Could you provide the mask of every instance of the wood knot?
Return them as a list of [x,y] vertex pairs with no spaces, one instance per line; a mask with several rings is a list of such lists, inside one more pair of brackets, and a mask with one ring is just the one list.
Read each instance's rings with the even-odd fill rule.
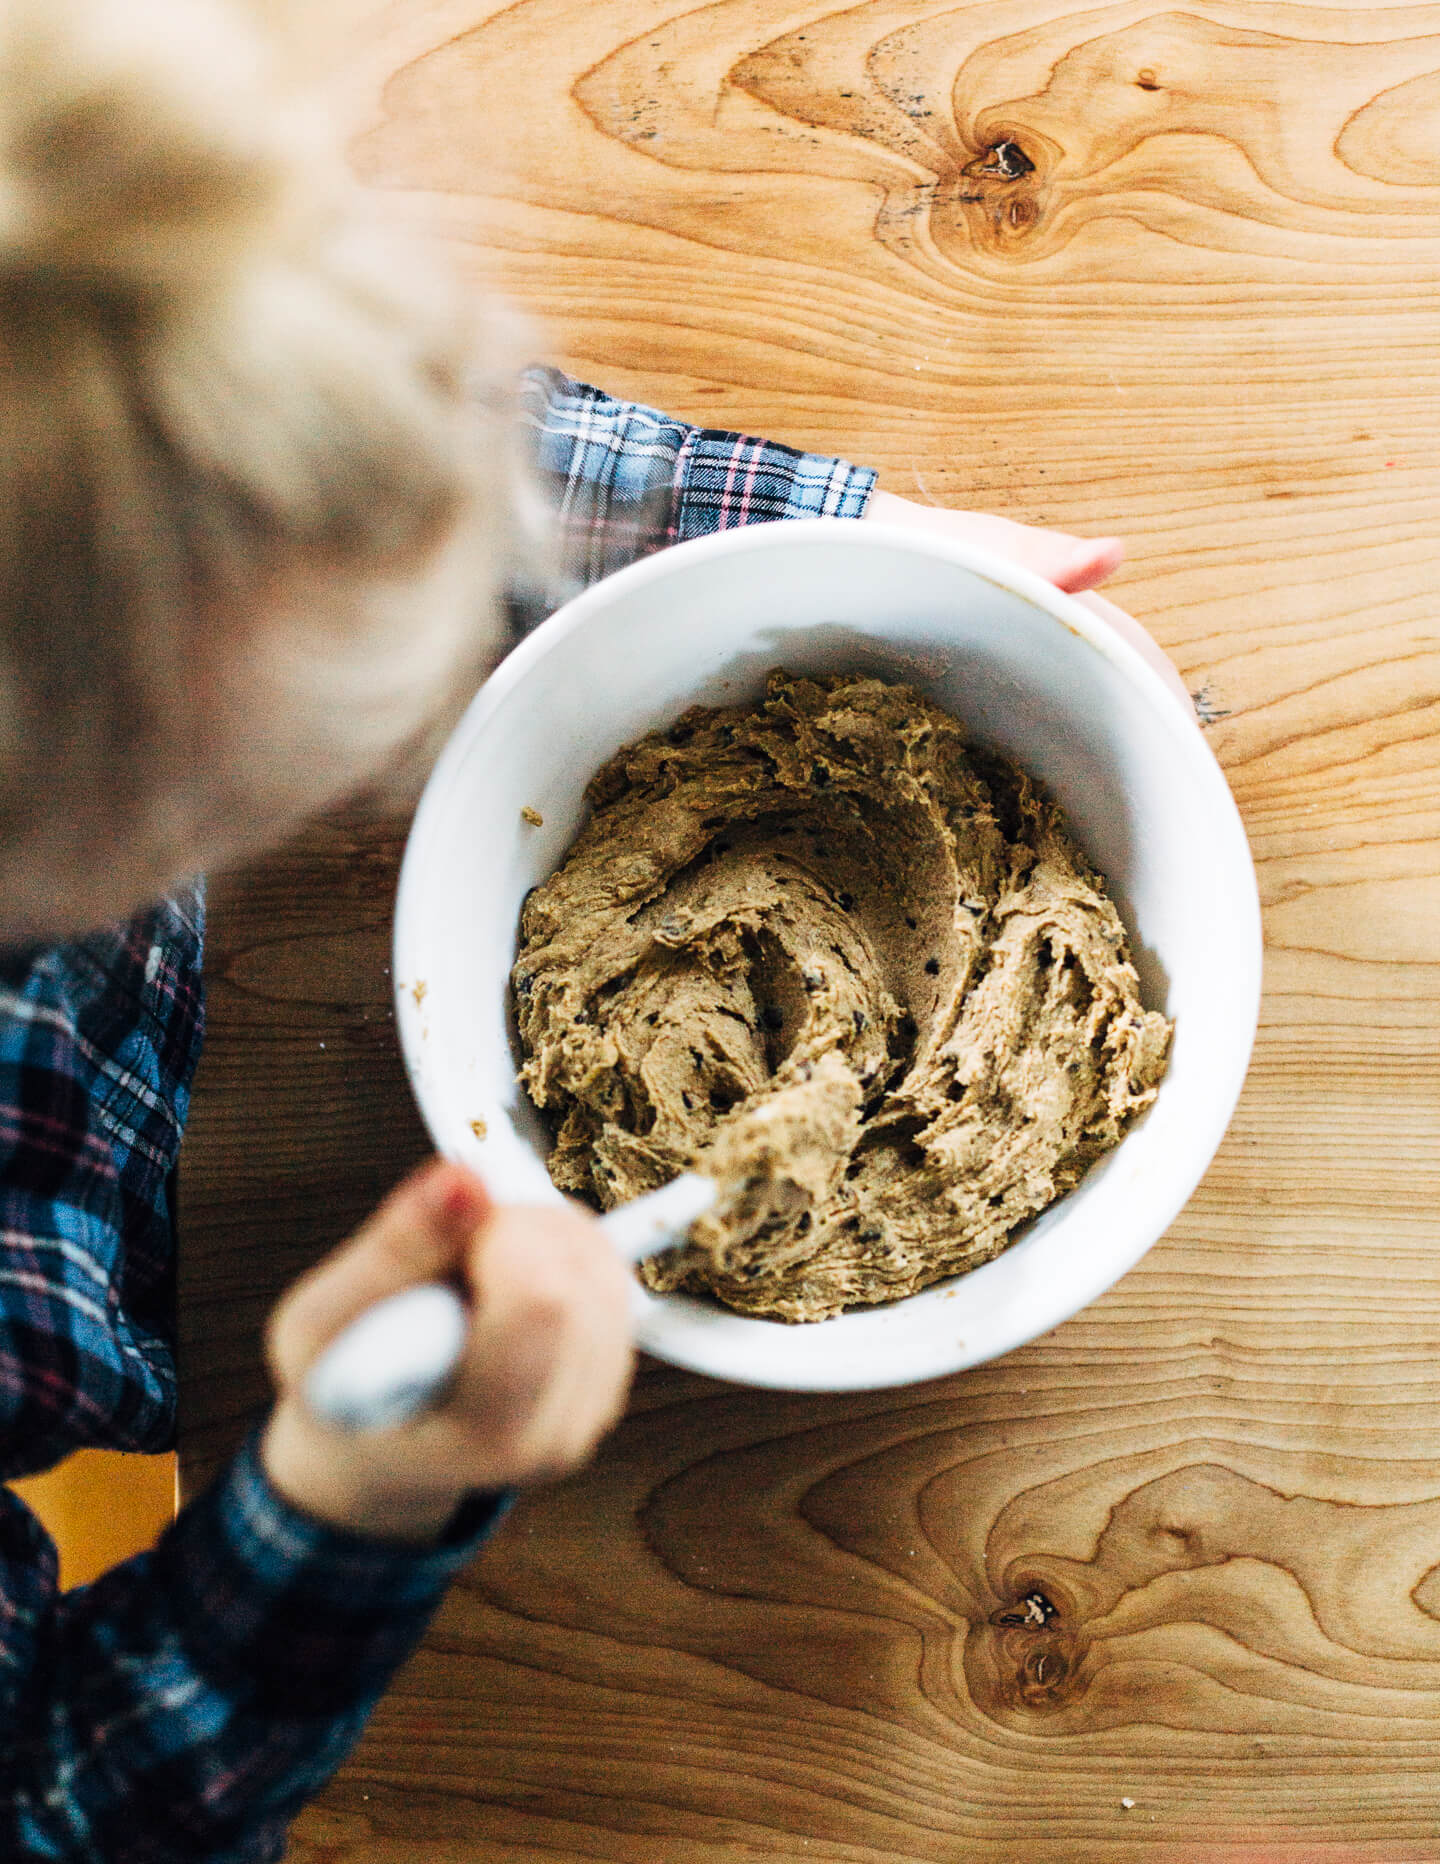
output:
[[1014,180],[1034,171],[1035,164],[1018,144],[1012,140],[1005,140],[993,146],[990,151],[985,166],[990,167],[1004,180]]
[[1037,1588],[1026,1593],[1018,1605],[1004,1608],[992,1615],[990,1622],[1000,1628],[1043,1628],[1059,1615],[1059,1609],[1044,1592]]
[[1038,1640],[1021,1658],[1016,1688],[1017,1698],[1023,1706],[1033,1709],[1043,1709],[1061,1706],[1068,1693],[1066,1686],[1072,1673],[1072,1653],[1068,1647],[1068,1641]]
[[963,167],[950,190],[936,201],[949,200],[970,210],[965,216],[973,238],[994,252],[1010,251],[1027,242],[1042,220],[1045,196],[1044,185],[1056,155],[1043,138],[1033,138],[1028,131],[1024,142],[1012,126],[996,126],[980,145],[980,153]]
[[1085,1692],[1086,1683],[1082,1672],[1088,1641],[1058,1625],[1013,1627],[988,1632],[994,1642],[978,1663],[968,1666],[972,1691],[985,1708],[1047,1714],[1066,1708]]
[[980,158],[968,165],[963,172],[978,180],[995,181],[1014,181],[1034,172],[1035,164],[1017,141],[1007,137],[988,146]]
[[1027,1576],[1019,1580],[1006,1603],[993,1612],[984,1628],[977,1627],[967,1668],[972,1690],[984,1707],[1009,1712],[1050,1713],[1068,1706],[1085,1688],[1082,1666],[1089,1640],[1072,1627],[1071,1603],[1053,1588]]

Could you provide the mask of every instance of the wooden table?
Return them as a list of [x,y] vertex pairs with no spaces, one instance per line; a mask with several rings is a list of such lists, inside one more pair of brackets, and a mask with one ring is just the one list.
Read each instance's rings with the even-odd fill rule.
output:
[[[627,1418],[590,1473],[528,1502],[451,1596],[337,1782],[296,1826],[291,1857],[312,1864],[470,1864],[470,1860],[1023,1864],[1247,1859],[1440,1858],[1440,1148],[1440,624],[1436,588],[1440,504],[1440,6],[1328,8],[1206,0],[1182,12],[1040,0],[964,5],[648,0],[347,0],[322,50],[356,126],[355,167],[442,227],[467,273],[488,275],[537,318],[537,344],[586,377],[692,417],[873,461],[896,492],[1130,539],[1116,595],[1155,631],[1187,675],[1249,827],[1266,910],[1267,983],[1258,1050],[1230,1136],[1182,1219],[1109,1296],[1029,1348],[965,1376],[899,1392],[831,1398],[755,1394],[649,1366]],[[210,1038],[186,1160],[185,1463],[193,1486],[263,1404],[257,1333],[275,1291],[339,1237],[425,1147],[395,1055],[385,963],[400,826],[338,821],[214,893]]]

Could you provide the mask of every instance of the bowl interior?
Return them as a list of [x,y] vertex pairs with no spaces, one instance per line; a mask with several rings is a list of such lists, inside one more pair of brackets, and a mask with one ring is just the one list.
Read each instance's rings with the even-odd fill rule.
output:
[[585,783],[621,744],[674,721],[690,703],[729,704],[759,696],[771,666],[816,673],[864,670],[908,681],[1036,774],[1060,801],[1079,841],[1111,883],[1130,933],[1146,1001],[1177,1021],[1171,1062],[1155,1106],[1118,1148],[992,1264],[902,1302],[801,1328],[738,1316],[689,1297],[638,1295],[640,1344],[666,1359],[723,1377],[795,1389],[851,1389],[907,1383],[987,1360],[1049,1329],[1113,1283],[1159,1236],[1194,1189],[1222,1136],[1242,1084],[1258,1013],[1261,941],[1253,869],[1233,800],[1197,729],[1154,671],[1089,613],[1037,580],[962,546],[838,521],[744,529],[673,549],[586,591],[523,643],[480,692],[436,768],[411,833],[397,907],[395,986],[401,1041],[422,1112],[439,1149],[476,1167],[500,1197],[539,1202],[556,1197],[543,1165],[547,1136],[517,1084],[507,982],[524,894],[558,865],[583,818]]

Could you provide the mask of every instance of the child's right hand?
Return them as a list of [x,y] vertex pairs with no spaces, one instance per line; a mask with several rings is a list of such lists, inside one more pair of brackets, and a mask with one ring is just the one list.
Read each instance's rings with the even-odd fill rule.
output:
[[[442,1531],[465,1492],[552,1481],[585,1461],[623,1407],[632,1366],[630,1276],[594,1220],[574,1207],[495,1207],[478,1180],[458,1165],[434,1162],[411,1175],[354,1237],[287,1291],[271,1318],[266,1349],[280,1395],[262,1440],[262,1460],[271,1482],[294,1507],[329,1524],[377,1538],[423,1543]],[[409,1425],[350,1436],[314,1418],[300,1396],[306,1372],[331,1340],[371,1304],[416,1283],[449,1279],[462,1288],[471,1308],[471,1323],[461,1363],[444,1402]]]

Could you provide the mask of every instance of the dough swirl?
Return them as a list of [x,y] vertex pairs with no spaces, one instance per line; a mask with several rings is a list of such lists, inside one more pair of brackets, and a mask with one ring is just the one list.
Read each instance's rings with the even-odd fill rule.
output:
[[557,1132],[550,1173],[559,1187],[609,1209],[696,1164],[721,1182],[722,1198],[685,1248],[651,1260],[641,1271],[651,1288],[707,1291],[739,1311],[803,1322],[903,1296],[995,1257],[1023,1224],[1074,1185],[1156,1095],[1172,1026],[1142,1004],[1125,932],[1105,886],[1068,835],[1055,804],[1010,761],[967,745],[960,724],[908,687],[868,677],[796,678],[776,670],[759,706],[690,710],[675,727],[624,749],[591,782],[592,816],[559,870],[527,899],[513,979],[526,1089]]

